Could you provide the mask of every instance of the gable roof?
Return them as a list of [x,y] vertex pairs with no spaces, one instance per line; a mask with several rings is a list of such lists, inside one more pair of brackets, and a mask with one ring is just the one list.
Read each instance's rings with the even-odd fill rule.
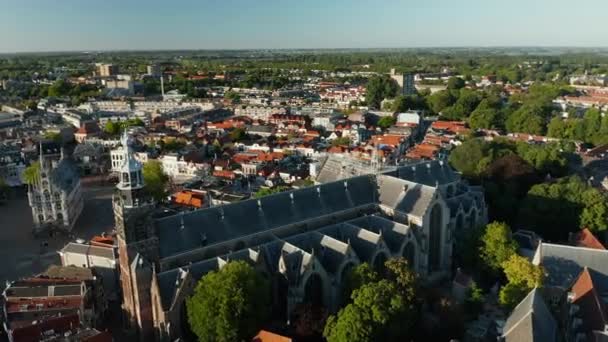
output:
[[374,178],[366,176],[361,176],[346,180],[275,194],[259,199],[253,199],[226,205],[197,210],[156,220],[159,238],[161,258],[178,254],[205,246],[271,230],[294,222],[311,219],[364,205],[375,203],[376,193]]
[[589,229],[585,228],[579,232],[573,235],[571,239],[572,244],[579,247],[585,247],[595,249],[605,250],[606,249],[602,244],[593,234]]
[[[593,330],[598,330],[603,331],[607,323],[608,325],[608,318],[606,305],[598,293],[593,280],[592,271],[585,267],[572,287],[571,291],[573,295],[572,303],[577,305],[579,308],[579,313],[581,316],[584,330],[588,335],[592,333]],[[589,339],[593,341],[595,339]]]
[[515,341],[519,342],[536,341],[541,342],[556,341],[557,335],[557,325],[542,297],[539,289],[535,288],[519,303],[508,318],[503,329],[503,337],[506,342]]
[[600,292],[608,289],[608,251],[583,247],[577,247],[565,245],[552,244],[541,242],[538,247],[536,254],[533,261],[536,265],[542,265],[546,273],[545,286],[552,287],[559,287],[565,290],[569,289],[585,267],[587,267],[596,272],[598,281],[595,286],[600,287]]

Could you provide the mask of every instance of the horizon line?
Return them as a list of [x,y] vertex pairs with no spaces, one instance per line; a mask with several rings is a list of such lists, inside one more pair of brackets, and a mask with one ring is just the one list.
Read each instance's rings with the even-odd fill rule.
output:
[[582,49],[586,50],[591,49],[604,49],[608,50],[608,45],[604,46],[596,45],[529,45],[451,45],[439,46],[422,46],[400,47],[337,47],[333,48],[325,47],[303,47],[281,48],[265,48],[261,47],[257,48],[176,48],[172,49],[154,48],[148,49],[144,48],[124,49],[83,49],[53,50],[40,50],[0,51],[0,55],[6,55],[58,53],[80,53],[84,54],[105,53],[130,52],[185,52],[206,51],[211,52],[232,51],[236,52],[249,51],[313,51],[366,50],[414,50],[451,49],[480,49],[478,50],[490,49]]

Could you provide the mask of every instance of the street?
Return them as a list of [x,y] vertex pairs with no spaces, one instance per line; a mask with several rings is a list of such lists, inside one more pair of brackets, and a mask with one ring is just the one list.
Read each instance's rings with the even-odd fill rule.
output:
[[[35,238],[32,233],[32,215],[27,200],[26,190],[18,189],[12,198],[0,205],[0,259],[3,267],[0,267],[0,286],[4,287],[4,282],[43,272],[50,264],[61,264],[57,251],[61,249],[69,240],[67,236],[60,234],[55,234],[52,238],[45,234]],[[74,237],[86,240],[103,232],[110,232],[113,228],[114,221],[111,200],[114,187],[110,185],[102,186],[83,186],[84,208],[72,232]]]

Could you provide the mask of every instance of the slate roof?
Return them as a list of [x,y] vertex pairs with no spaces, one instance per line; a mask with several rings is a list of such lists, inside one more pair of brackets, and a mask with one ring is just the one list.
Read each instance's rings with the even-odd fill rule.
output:
[[459,175],[446,163],[442,161],[432,160],[434,161],[425,161],[412,164],[398,168],[395,172],[395,176],[401,179],[407,180],[412,182],[419,183],[429,186],[441,185],[455,182],[460,179]]
[[253,199],[221,206],[197,210],[160,219],[156,221],[159,237],[161,258],[181,253],[201,247],[205,244],[210,245],[269,230],[296,222],[315,218],[359,206],[375,203],[377,198],[375,183],[372,177],[362,176],[346,180],[275,194],[259,199]]
[[545,286],[552,287],[559,287],[565,290],[569,289],[582,271],[585,266],[596,272],[598,281],[597,286],[601,288],[601,293],[608,289],[608,251],[581,247],[544,243],[540,243],[533,261],[535,265],[541,264],[546,272]]
[[65,159],[60,160],[56,167],[51,171],[50,176],[51,180],[55,186],[68,193],[70,193],[77,185],[79,180],[79,176],[78,169],[75,163],[71,159],[67,159],[63,158]]
[[506,342],[549,342],[557,340],[557,325],[542,297],[539,289],[533,289],[516,307],[508,318],[503,329],[503,337]]
[[379,191],[380,195],[379,197],[380,203],[394,209],[414,216],[421,217],[426,213],[435,195],[436,188],[388,176],[380,175],[378,178]]

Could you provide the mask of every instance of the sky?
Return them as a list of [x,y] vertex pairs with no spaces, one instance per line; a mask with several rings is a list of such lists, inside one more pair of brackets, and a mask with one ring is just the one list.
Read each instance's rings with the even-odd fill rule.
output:
[[608,47],[608,22],[605,18],[608,8],[607,0],[360,0],[8,0],[0,0],[0,52],[124,50],[208,49],[355,48],[491,46],[551,46]]

